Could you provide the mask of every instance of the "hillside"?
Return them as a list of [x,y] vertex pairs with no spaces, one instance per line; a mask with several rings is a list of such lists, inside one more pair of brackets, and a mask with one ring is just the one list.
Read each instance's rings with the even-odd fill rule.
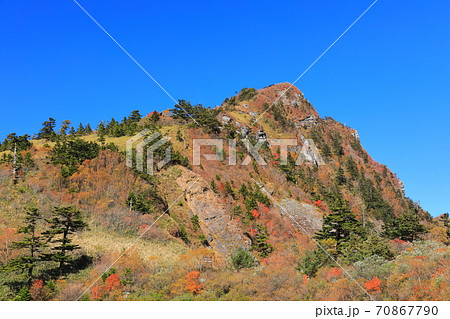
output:
[[[448,215],[434,219],[404,193],[403,184],[389,168],[373,160],[361,144],[357,131],[328,117],[322,118],[297,87],[290,88],[290,83],[281,83],[258,90],[245,88],[238,95],[225,99],[221,106],[213,109],[182,101],[172,109],[159,113],[155,111],[142,118],[136,110],[120,122],[113,119],[101,123],[93,130],[87,125],[75,130],[68,121],[55,133],[55,122],[50,119],[33,138],[10,135],[0,146],[0,274],[0,299],[7,300],[21,298],[39,300],[170,300],[448,300],[449,250],[450,235]],[[137,152],[133,157],[134,167],[126,166],[126,141],[144,128],[169,138],[169,142],[156,149],[155,163],[162,159],[168,146],[172,149],[171,162],[159,169],[155,164],[154,175],[147,175],[136,166]],[[55,217],[55,207],[74,207],[87,225],[73,230],[71,244],[80,246],[65,252],[67,256],[52,252],[61,233],[48,234],[49,220]],[[195,165],[193,148],[199,139],[223,140],[223,151],[208,145],[201,148],[201,165]],[[31,236],[47,238],[26,263],[20,257],[29,255],[29,246],[18,247],[12,242],[25,241]],[[41,215],[32,234],[23,231],[25,213],[29,207],[35,207]],[[247,144],[255,145],[259,140],[261,146],[258,151],[266,165],[245,160],[250,153]],[[287,161],[283,162],[282,139],[291,139],[286,149]],[[206,160],[204,154],[217,155],[219,160]],[[14,166],[13,145],[18,149]],[[235,156],[236,164],[229,162]]]

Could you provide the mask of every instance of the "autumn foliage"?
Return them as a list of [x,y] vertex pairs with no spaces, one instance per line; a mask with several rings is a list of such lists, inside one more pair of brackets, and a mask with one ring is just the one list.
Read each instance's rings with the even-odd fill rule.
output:
[[199,279],[200,273],[197,271],[192,271],[186,275],[186,283],[185,290],[186,290],[191,293],[196,294],[201,293],[203,287],[200,282]]
[[369,293],[376,293],[381,291],[381,286],[380,288],[381,282],[376,276],[372,278],[372,280],[367,281],[364,285],[366,289]]

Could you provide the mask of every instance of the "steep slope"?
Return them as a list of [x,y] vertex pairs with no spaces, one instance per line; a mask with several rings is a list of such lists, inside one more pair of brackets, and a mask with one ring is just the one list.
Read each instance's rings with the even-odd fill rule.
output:
[[[48,283],[58,279],[57,289],[42,299],[74,299],[122,253],[127,257],[113,267],[121,281],[114,291],[101,280],[92,294],[84,295],[86,299],[159,299],[234,300],[363,299],[368,297],[332,263],[324,263],[312,274],[307,274],[301,264],[317,246],[310,236],[322,230],[327,217],[343,212],[359,229],[347,237],[343,245],[327,237],[322,243],[330,253],[349,269],[361,285],[377,274],[386,284],[386,292],[379,299],[396,298],[396,276],[403,276],[399,262],[412,263],[427,249],[428,264],[420,264],[427,272],[428,285],[448,270],[448,250],[436,242],[445,242],[445,226],[429,219],[429,214],[404,194],[402,182],[385,166],[374,161],[364,149],[355,130],[327,117],[321,118],[299,89],[286,82],[261,89],[244,89],[236,96],[226,99],[220,107],[212,109],[182,101],[171,110],[151,113],[142,119],[134,113],[120,122],[101,123],[95,132],[50,135],[20,149],[20,173],[15,184],[11,178],[13,137],[3,143],[3,159],[0,166],[0,264],[4,266],[20,253],[12,250],[11,242],[22,236],[16,232],[23,223],[23,212],[27,206],[36,206],[47,220],[54,206],[74,206],[81,210],[89,228],[74,235],[74,242],[82,247],[75,255],[89,261],[61,277],[52,278],[44,270],[52,265],[45,261],[34,276]],[[125,144],[130,137],[144,128],[170,138],[170,142],[156,150],[155,159],[163,158],[167,146],[172,147],[172,162],[161,168],[155,167],[155,176],[150,176],[126,165]],[[403,216],[419,216],[420,222],[433,230],[422,238],[436,240],[415,245],[399,237],[382,238],[384,228]],[[194,165],[193,147],[196,139],[215,139],[223,142],[223,153],[211,146],[201,148],[201,165]],[[402,299],[425,299],[420,293],[426,289],[416,282],[424,279],[411,275],[404,281],[418,289],[400,295]],[[4,274],[0,279],[1,299],[12,299],[17,293],[17,287],[6,284],[13,280]],[[64,162],[66,153],[55,162],[55,151],[70,144],[78,162]],[[186,276],[192,272],[200,272],[197,287],[202,287],[202,294],[186,286]],[[259,140],[261,146],[257,151],[266,165],[256,163],[246,144],[256,145]],[[282,139],[290,139],[286,163],[282,162]],[[445,298],[445,287],[439,285],[432,298]],[[93,143],[98,148],[94,155],[83,157]],[[204,154],[218,154],[223,158],[207,161]],[[45,219],[38,224],[40,233],[46,226]],[[370,270],[367,265],[379,265],[380,269]],[[241,267],[239,255],[248,263]],[[393,278],[386,269],[394,269]],[[383,247],[376,252],[372,246]],[[229,161],[235,155],[236,163]],[[366,275],[361,267],[369,269]]]

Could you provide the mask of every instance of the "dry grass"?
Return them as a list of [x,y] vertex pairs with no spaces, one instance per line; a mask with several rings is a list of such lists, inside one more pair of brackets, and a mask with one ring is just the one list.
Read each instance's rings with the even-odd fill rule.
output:
[[[133,244],[139,236],[128,236],[110,232],[100,228],[93,227],[88,231],[86,231],[76,237],[75,242],[81,246],[90,255],[100,255],[106,253],[122,252]],[[187,247],[175,240],[161,242],[142,239],[139,239],[133,247],[139,252],[140,257],[146,260],[152,260],[156,258],[164,264],[169,265],[175,263],[179,255],[187,253]]]

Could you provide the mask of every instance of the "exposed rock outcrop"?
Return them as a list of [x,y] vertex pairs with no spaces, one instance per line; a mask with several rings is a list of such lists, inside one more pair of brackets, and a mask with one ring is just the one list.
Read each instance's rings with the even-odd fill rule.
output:
[[[309,235],[312,235],[322,227],[321,213],[313,206],[305,203],[301,203],[293,199],[284,199],[280,204],[295,221],[302,226],[303,229],[307,231]],[[293,227],[300,228],[296,223],[292,221]],[[286,211],[280,210],[281,215],[286,215]]]
[[[181,176],[177,178],[177,184],[183,189],[188,189],[185,194],[185,198],[193,214],[199,216],[199,224],[209,243],[218,254],[226,257],[231,255],[238,247],[248,249],[251,244],[250,240],[242,234],[238,226],[234,224],[231,220],[226,208],[221,202],[220,198],[211,190],[206,182],[201,176],[193,172],[183,168]],[[196,184],[192,185],[196,180]]]

